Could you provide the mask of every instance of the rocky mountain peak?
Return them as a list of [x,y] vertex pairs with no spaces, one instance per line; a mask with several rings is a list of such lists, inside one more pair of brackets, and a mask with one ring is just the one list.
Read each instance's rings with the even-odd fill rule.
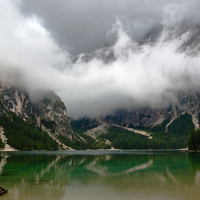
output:
[[56,142],[61,143],[58,139],[59,135],[61,135],[67,139],[73,140],[73,132],[70,123],[70,119],[67,115],[66,105],[61,101],[61,98],[52,91],[41,92],[36,101],[33,102],[30,97],[28,92],[20,88],[14,87],[6,83],[0,82],[0,115],[6,114],[8,117],[12,113],[23,119],[26,122],[32,124],[35,128],[39,127],[44,131],[48,132],[49,136],[53,138]]

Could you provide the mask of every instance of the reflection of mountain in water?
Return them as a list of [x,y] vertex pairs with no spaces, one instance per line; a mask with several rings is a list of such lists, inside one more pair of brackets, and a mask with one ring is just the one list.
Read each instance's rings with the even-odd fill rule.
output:
[[191,193],[195,194],[199,193],[197,189],[200,185],[200,162],[197,162],[198,158],[181,153],[167,154],[126,154],[104,155],[45,155],[11,156],[4,159],[4,165],[0,177],[0,181],[4,183],[4,187],[9,188],[9,192],[6,198],[11,199],[17,194],[21,200],[20,195],[25,196],[31,195],[33,199],[60,199],[66,196],[70,190],[68,190],[71,185],[82,185],[88,187],[95,185],[114,189],[115,192],[128,192],[137,193],[139,191],[148,193],[162,191],[163,194],[168,193],[168,195],[176,195],[186,197]]

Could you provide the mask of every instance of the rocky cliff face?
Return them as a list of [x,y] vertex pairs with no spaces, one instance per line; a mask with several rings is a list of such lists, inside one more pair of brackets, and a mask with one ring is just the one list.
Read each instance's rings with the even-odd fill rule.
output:
[[71,118],[67,117],[67,112],[65,104],[61,101],[60,97],[55,94],[54,92],[50,91],[49,91],[41,95],[41,96],[37,101],[33,103],[33,112],[35,113],[38,125],[42,124],[42,126],[47,126],[48,129],[48,124],[51,124],[49,129],[57,135],[61,135],[70,140],[73,140],[73,136],[72,138],[73,132],[70,123],[70,119]]
[[24,89],[20,88],[14,87],[8,84],[0,82],[0,114],[4,113],[8,115],[11,112],[22,118],[26,121],[32,124],[36,127],[41,127],[45,131],[47,131],[49,135],[61,145],[61,143],[58,138],[59,134],[70,140],[73,140],[73,131],[70,124],[70,119],[67,115],[67,111],[65,105],[57,95],[53,91],[45,92],[41,93],[37,101],[32,102],[29,95]]
[[32,103],[28,94],[28,93],[22,90],[15,87],[12,87],[8,84],[0,82],[0,90],[1,112],[6,113],[9,111],[14,113],[21,117],[25,120],[27,120],[32,113],[33,115],[32,107]]
[[141,108],[132,110],[132,111],[123,110],[119,110],[117,111],[112,115],[107,116],[102,118],[102,120],[109,123],[116,124],[124,126],[130,126],[138,128],[152,128],[157,125],[161,125],[165,120],[169,120],[169,121],[166,126],[166,130],[167,132],[167,127],[176,119],[180,116],[185,114],[186,113],[190,114],[192,117],[192,121],[195,126],[196,129],[199,128],[199,124],[200,102],[200,93],[193,93],[187,94],[181,93],[183,94],[179,94],[177,104],[170,105],[169,107],[161,109]]

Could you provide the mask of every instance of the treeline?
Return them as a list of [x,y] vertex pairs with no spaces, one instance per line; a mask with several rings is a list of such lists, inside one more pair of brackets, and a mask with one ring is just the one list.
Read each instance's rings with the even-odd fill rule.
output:
[[193,123],[192,120],[192,116],[190,114],[186,113],[187,114],[182,115],[175,120],[174,121],[173,123],[169,125],[168,130],[168,132],[174,135],[175,136],[189,136],[190,132],[195,128]]
[[[182,115],[174,120],[168,127],[167,130],[167,134],[171,136],[186,136],[188,137],[192,129],[193,130],[195,128],[193,123],[192,120],[192,116],[187,113],[183,114],[185,115]],[[166,136],[166,126],[170,121],[170,119],[165,119],[163,123],[152,128],[149,130],[152,131],[154,133],[165,134]]]
[[85,139],[86,139],[85,141],[81,141],[76,138],[72,141],[70,141],[64,137],[60,135],[59,138],[62,142],[63,143],[68,146],[74,149],[79,150],[96,149],[110,149],[111,147],[111,146],[106,144],[104,140],[100,138],[97,138],[97,141],[95,140],[91,137],[83,134],[78,134]]
[[194,128],[190,133],[188,141],[188,144],[189,150],[200,150],[200,129],[197,129],[195,132]]
[[158,125],[149,130],[150,131],[153,133],[153,137],[156,138],[160,139],[161,140],[166,142],[164,143],[171,143],[167,146],[169,146],[176,149],[179,148],[184,148],[188,147],[188,140],[190,132],[195,128],[193,123],[192,120],[192,116],[187,113],[184,114],[177,118],[168,126],[167,131],[166,130],[166,126],[170,121],[170,119],[166,119],[161,125]]
[[[188,146],[189,150],[200,150],[200,129],[197,129],[196,132],[194,128],[190,133],[188,141]],[[200,120],[200,114],[199,112],[198,116],[199,122]]]
[[13,147],[18,150],[58,150],[58,145],[46,132],[42,131],[42,129],[37,127],[37,128],[30,124],[26,122],[20,117],[13,113],[10,113],[8,117],[6,114],[1,115],[0,118],[0,124],[4,129],[5,134],[8,140],[7,143]]
[[[111,127],[108,129],[108,133],[97,136],[96,140],[91,137],[84,134],[83,133],[92,128],[93,128],[99,125],[95,120],[93,121],[86,119],[88,118],[83,118],[80,120],[72,121],[72,126],[74,131],[80,136],[86,140],[84,141],[79,141],[75,136],[72,141],[70,141],[64,137],[60,136],[61,141],[74,149],[82,150],[87,149],[109,149],[112,145],[114,148],[125,149],[175,149],[184,148],[188,147],[188,139],[190,131],[195,128],[192,122],[192,116],[187,113],[182,115],[176,119],[168,126],[168,129],[166,133],[166,125],[169,123],[170,119],[166,119],[161,125],[156,126],[151,129],[146,130],[150,132],[153,137],[153,140],[149,139],[145,136],[137,134],[119,127]],[[107,145],[105,142],[105,138],[111,142],[111,145]]]
[[119,149],[175,149],[187,147],[187,143],[188,137],[187,139],[180,137],[177,138],[168,136],[161,136],[158,134],[153,134],[153,140],[148,138],[147,136],[144,136],[118,127],[110,127],[107,134],[102,134],[100,137],[103,139],[107,139],[111,142],[113,147]]
[[[192,121],[192,116],[187,113],[182,115],[173,121],[168,127],[168,128],[166,133],[166,125],[170,122],[170,118],[166,119],[163,123],[152,128],[151,127],[147,127],[144,129],[152,134],[153,140],[149,139],[145,136],[134,133],[119,127],[111,127],[108,129],[108,133],[99,136],[99,141],[107,139],[111,142],[111,146],[115,148],[124,149],[171,149],[188,148],[188,139],[190,131],[194,129],[194,125]],[[89,124],[88,120],[83,118],[83,119],[73,122],[72,123],[73,130],[77,133],[88,141],[86,143],[75,140],[73,143],[74,146],[76,143],[76,148],[86,149],[90,149],[107,148],[109,146],[105,147],[105,142],[99,143],[92,138],[82,133],[85,132],[89,129],[94,128],[87,125]],[[97,123],[92,126],[97,126]],[[133,128],[138,128],[137,126]]]
[[0,149],[5,147],[5,142],[4,144],[0,138]]
[[87,118],[88,117],[85,117],[81,118],[77,120],[71,120],[71,125],[73,128],[73,130],[77,130],[79,133],[84,131],[87,130],[97,127],[99,124],[99,123],[95,118],[91,119]]
[[55,133],[56,125],[55,121],[46,121],[45,119],[41,119],[41,123],[47,128],[51,130],[52,133]]

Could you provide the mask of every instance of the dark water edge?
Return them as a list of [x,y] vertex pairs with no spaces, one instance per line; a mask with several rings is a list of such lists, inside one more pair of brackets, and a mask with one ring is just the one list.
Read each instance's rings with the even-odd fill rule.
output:
[[115,154],[127,154],[129,153],[134,154],[138,154],[142,153],[146,154],[159,152],[166,152],[164,153],[171,152],[198,152],[196,151],[190,151],[186,149],[146,149],[138,150],[134,149],[126,150],[121,149],[111,150],[110,149],[106,150],[102,149],[104,150],[72,150],[54,151],[1,151],[1,154],[2,156],[7,155],[35,155],[39,154],[50,155],[64,155],[62,154],[69,155],[96,155]]
[[87,150],[85,151],[58,151],[2,152],[2,158],[0,164],[0,185],[9,190],[7,194],[0,196],[0,200],[3,199],[53,199],[57,200],[82,199],[104,200],[117,199],[136,199],[140,200],[147,199],[199,199],[200,193],[200,153],[189,153],[188,151],[172,150],[95,150]]

